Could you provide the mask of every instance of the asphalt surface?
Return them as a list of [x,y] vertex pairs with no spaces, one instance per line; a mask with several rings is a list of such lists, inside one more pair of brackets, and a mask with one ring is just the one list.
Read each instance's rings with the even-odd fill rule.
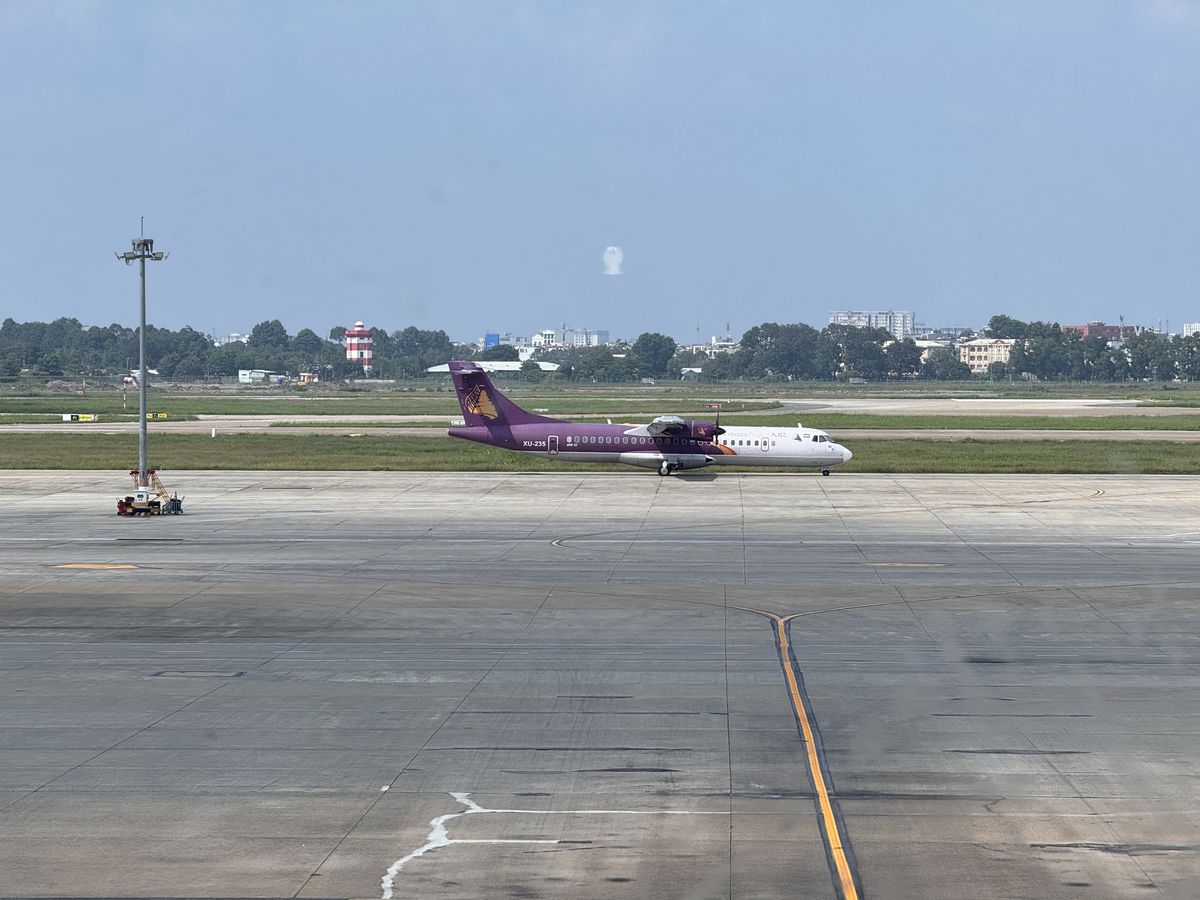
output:
[[117,474],[2,472],[0,486],[6,526],[0,539],[0,897],[690,897],[1200,897],[1200,614],[1200,480],[1183,477],[778,475],[519,474],[166,473],[186,499],[184,517],[122,521],[109,513],[126,484]]

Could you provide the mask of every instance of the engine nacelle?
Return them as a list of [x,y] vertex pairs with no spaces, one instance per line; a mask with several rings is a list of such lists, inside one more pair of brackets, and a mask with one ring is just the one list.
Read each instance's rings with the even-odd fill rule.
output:
[[687,422],[688,430],[687,434],[694,440],[710,442],[716,437],[725,432],[725,430],[714,423],[695,420],[690,420]]

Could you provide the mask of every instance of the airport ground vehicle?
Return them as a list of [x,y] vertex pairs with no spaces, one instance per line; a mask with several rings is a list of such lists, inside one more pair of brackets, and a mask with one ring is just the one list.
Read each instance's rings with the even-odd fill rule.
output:
[[134,480],[134,488],[133,493],[123,498],[117,498],[117,516],[128,516],[174,515],[182,513],[183,498],[169,494],[157,474],[156,470],[148,470],[147,475],[150,481],[150,485],[138,485],[139,472],[135,469],[130,472]]

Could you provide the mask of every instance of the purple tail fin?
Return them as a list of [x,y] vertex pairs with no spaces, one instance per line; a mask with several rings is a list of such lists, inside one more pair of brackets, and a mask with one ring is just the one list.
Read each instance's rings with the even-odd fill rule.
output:
[[484,370],[475,363],[467,361],[450,361],[449,367],[466,426],[479,426],[498,427],[556,421],[552,419],[530,413],[516,405],[494,387]]

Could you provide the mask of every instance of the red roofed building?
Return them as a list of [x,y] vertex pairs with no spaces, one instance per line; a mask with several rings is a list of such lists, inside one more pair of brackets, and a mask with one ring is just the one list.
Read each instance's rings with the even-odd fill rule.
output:
[[1098,336],[1107,341],[1121,341],[1134,335],[1146,331],[1148,327],[1141,325],[1109,325],[1099,321],[1081,325],[1061,325],[1062,333],[1076,332],[1082,339],[1092,336]]

